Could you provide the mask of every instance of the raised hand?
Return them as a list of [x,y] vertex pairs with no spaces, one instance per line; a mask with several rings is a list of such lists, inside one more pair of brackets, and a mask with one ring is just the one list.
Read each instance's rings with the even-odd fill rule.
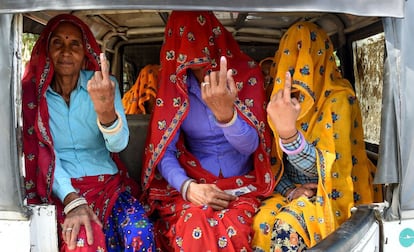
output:
[[100,54],[101,67],[101,71],[96,71],[94,75],[88,82],[87,89],[92,101],[94,105],[95,110],[101,124],[106,124],[114,121],[117,117],[115,110],[114,100],[115,98],[115,83],[110,79],[109,74],[109,64],[106,58],[104,53]]
[[232,119],[234,111],[234,103],[236,99],[237,95],[237,89],[234,80],[232,76],[232,70],[227,70],[227,60],[223,55],[220,59],[220,71],[212,72],[204,77],[204,81],[201,85],[201,92],[203,100],[213,113],[217,121],[221,123],[227,123]]
[[293,135],[297,132],[296,125],[296,121],[300,113],[301,108],[299,103],[297,99],[291,96],[291,77],[289,72],[286,72],[286,76],[285,80],[284,87],[271,97],[267,107],[267,112],[280,137],[283,138],[288,138]]

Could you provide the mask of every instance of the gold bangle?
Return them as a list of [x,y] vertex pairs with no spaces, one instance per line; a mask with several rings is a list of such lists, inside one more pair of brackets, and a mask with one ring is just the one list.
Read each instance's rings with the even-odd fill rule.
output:
[[121,128],[122,128],[123,124],[123,123],[122,119],[120,115],[116,110],[117,119],[118,117],[117,121],[118,121],[116,125],[113,129],[110,129],[104,128],[100,122],[98,116],[97,119],[97,124],[99,129],[102,133],[109,134],[114,134],[118,133]]

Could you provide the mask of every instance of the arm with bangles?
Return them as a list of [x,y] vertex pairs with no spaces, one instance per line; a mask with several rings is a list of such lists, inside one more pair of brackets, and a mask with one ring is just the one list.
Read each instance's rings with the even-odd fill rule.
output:
[[62,225],[62,237],[69,249],[74,249],[76,246],[76,242],[78,234],[82,225],[84,225],[87,234],[88,244],[93,244],[93,234],[91,224],[92,220],[102,227],[101,223],[96,215],[88,205],[86,199],[78,195],[71,184],[71,179],[68,173],[62,167],[58,153],[55,150],[55,170],[53,188],[53,192],[62,202],[64,206],[65,219]]
[[[62,236],[69,249],[74,249],[76,246],[77,237],[82,226],[84,226],[86,231],[87,241],[89,245],[93,245],[94,239],[92,224],[96,223],[101,229],[103,226],[98,217],[93,210],[88,204],[87,200],[83,197],[77,194],[76,191],[71,184],[71,178],[61,166],[58,155],[56,153],[56,164],[54,182],[53,186],[54,192],[59,198],[63,198],[62,202],[64,206],[64,212],[66,216],[63,224],[62,225]],[[114,142],[119,143],[117,135],[125,135],[125,132],[122,132],[122,119],[117,118],[113,124],[106,128],[97,121],[97,124],[106,140],[106,145],[110,145]]]
[[176,144],[180,136],[181,130],[178,130],[173,139],[169,144],[164,154],[157,167],[158,170],[166,181],[178,191],[181,192],[183,199],[188,201],[196,205],[210,205],[213,209],[220,210],[226,208],[231,200],[237,199],[235,196],[227,194],[223,191],[213,184],[200,184],[196,182],[194,178],[190,178],[186,173],[184,169],[180,164],[177,158],[177,151]]
[[238,115],[237,111],[234,106],[238,94],[238,90],[235,83],[232,70],[227,68],[227,60],[223,55],[220,59],[220,67],[219,71],[214,71],[204,76],[204,83],[210,83],[207,85],[201,85],[201,98],[214,115],[216,119],[216,123],[223,131],[223,133],[229,143],[242,154],[246,155],[250,155],[257,149],[259,142],[259,138],[255,129],[242,119]]
[[[270,120],[277,132],[279,144],[284,152],[288,155],[289,162],[306,175],[306,172],[312,174],[317,174],[316,170],[315,163],[312,159],[312,150],[315,152],[308,143],[307,143],[302,134],[296,127],[296,123],[300,113],[301,107],[299,102],[295,97],[291,97],[291,76],[289,72],[286,72],[285,79],[284,88],[275,93],[270,99],[267,108],[267,112],[269,116]],[[318,188],[316,183],[307,183],[298,187],[287,189],[285,196],[291,199],[294,199],[302,195],[309,197],[312,197],[315,193],[314,189]],[[303,156],[308,163],[308,164],[303,171],[301,165]],[[310,155],[305,154],[303,150],[310,151]]]
[[96,123],[105,141],[106,148],[111,152],[120,152],[127,146],[129,138],[129,132],[119,87],[117,80],[109,74],[109,64],[105,56],[102,52],[100,56],[101,62],[101,71],[96,71],[92,78],[88,81],[87,90],[91,99],[95,111],[97,115],[97,119]]
[[240,153],[244,155],[252,155],[259,145],[259,137],[255,128],[250,125],[240,117],[238,115],[236,109],[234,109],[234,115],[231,121],[227,124],[223,124],[216,122],[217,126],[221,128],[226,139],[233,147],[235,149]]
[[[354,139],[363,139],[362,133],[358,136],[352,135],[355,131],[355,122],[357,122],[355,116],[359,111],[358,103],[353,100],[354,94],[347,92],[331,92],[329,99],[330,102],[325,103],[334,114],[340,115],[339,119],[334,123],[331,123],[332,126],[331,131],[337,138],[322,138],[326,147],[328,142],[332,142],[333,149],[330,151],[333,156],[340,152],[341,158],[335,162],[343,162],[340,167],[344,170],[353,168],[345,168],[353,165],[353,155],[357,156],[357,148],[354,147],[358,141]],[[316,165],[316,150],[318,147],[308,143],[303,137],[302,139],[306,142],[303,151],[294,155],[288,155],[289,162],[297,169],[301,170],[309,177],[318,177],[318,173]],[[303,184],[302,187],[305,187],[304,192],[289,190],[286,195],[295,195],[293,198],[298,195],[312,195],[311,190],[315,191],[317,185],[309,184]],[[281,140],[282,149],[287,149],[287,152],[295,152],[295,146],[300,146],[301,144],[293,144],[288,141]],[[364,149],[360,148],[360,153],[364,153]],[[323,107],[319,109],[323,112]],[[323,152],[328,150],[319,150]],[[347,101],[351,99],[351,103]]]
[[[59,157],[56,153],[56,164],[53,188],[56,195],[61,199],[64,206],[64,212],[66,216],[63,224],[62,225],[62,236],[69,249],[74,249],[76,246],[77,237],[82,226],[85,227],[88,245],[92,245],[94,241],[93,230],[92,226],[95,222],[101,229],[103,226],[98,217],[89,205],[86,199],[78,194],[71,184],[71,178],[61,166]],[[126,135],[122,131],[122,119],[117,119],[116,122],[107,129],[103,128],[99,121],[97,123],[102,133],[107,140],[105,144],[110,145],[112,139],[117,139],[116,134]]]
[[290,201],[303,195],[307,197],[313,197],[316,191],[317,184],[308,182],[311,180],[314,181],[318,179],[318,174],[316,166],[316,152],[315,147],[306,141],[301,132],[297,131],[296,136],[289,139],[280,139],[279,141],[281,148],[286,155],[285,164],[285,172],[289,164],[292,168],[297,170],[295,181],[299,183],[295,184],[290,180],[288,174],[284,173],[281,180],[276,188]]
[[[109,76],[109,64],[104,54],[100,53],[101,67],[101,71],[95,71],[94,76],[87,82],[87,90],[93,104],[94,109],[97,115],[96,124],[102,134],[107,149],[111,152],[118,152],[124,149],[128,143],[129,133],[122,105],[120,94],[118,90],[116,81]],[[94,238],[92,228],[92,224],[97,223],[102,229],[102,224],[92,208],[89,207],[86,199],[77,194],[71,183],[71,177],[62,167],[59,163],[59,156],[56,154],[56,165],[55,174],[54,191],[62,201],[65,207],[64,210],[66,217],[62,225],[63,239],[70,249],[75,248],[77,239],[81,226],[85,227],[88,245],[93,244]]]
[[94,222],[102,228],[103,226],[99,219],[90,207],[89,207],[85,198],[81,197],[75,192],[70,192],[65,198],[63,202],[65,206],[65,211],[66,217],[64,222],[62,226],[62,236],[67,245],[69,249],[74,249],[76,246],[77,239],[81,226],[85,227],[88,245],[92,245],[94,242],[93,232],[92,226],[92,222]]
[[[174,139],[167,148],[167,150],[159,164],[158,168],[163,176],[173,187],[182,193],[183,199],[187,200],[196,205],[207,205],[216,210],[226,209],[232,200],[238,199],[235,196],[228,194],[219,188],[214,184],[198,184],[193,179],[188,177],[183,169],[178,162],[176,155],[175,143],[177,142],[179,132],[177,132]],[[237,91],[231,70],[227,71],[227,62],[225,57],[221,57],[220,62],[220,71],[215,71],[208,74],[203,77],[203,83],[201,86],[201,96],[203,101],[214,115],[218,126],[222,128],[224,134],[227,139],[235,139],[230,132],[226,130],[230,128],[243,126],[240,122],[236,111],[234,107],[234,103],[237,95]],[[231,143],[237,145],[239,150],[240,148],[238,140]],[[246,139],[245,136],[239,139]],[[198,76],[197,71],[194,75]],[[241,149],[245,149],[243,145]]]

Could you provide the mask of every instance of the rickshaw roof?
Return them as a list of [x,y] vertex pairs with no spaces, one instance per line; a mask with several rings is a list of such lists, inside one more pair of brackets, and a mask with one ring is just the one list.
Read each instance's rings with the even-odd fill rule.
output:
[[213,9],[217,11],[276,12],[329,12],[346,13],[365,16],[376,16],[403,17],[404,0],[357,0],[353,1],[343,0],[295,0],[287,1],[251,0],[224,1],[222,0],[199,1],[189,0],[120,0],[116,1],[110,0],[74,0],[70,1],[64,0],[3,0],[0,6],[0,13],[9,13],[28,12],[46,10],[63,10],[67,9],[74,10],[131,9],[154,10],[180,9],[183,10],[208,10]]

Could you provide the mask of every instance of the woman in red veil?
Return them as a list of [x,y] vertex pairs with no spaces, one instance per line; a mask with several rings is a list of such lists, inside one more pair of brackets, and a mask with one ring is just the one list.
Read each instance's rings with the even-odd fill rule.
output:
[[142,178],[144,189],[143,195],[148,211],[158,217],[155,223],[157,245],[164,251],[192,251],[197,248],[207,251],[251,251],[251,240],[253,235],[251,227],[252,219],[260,204],[260,199],[270,194],[274,187],[274,179],[270,167],[269,153],[270,136],[266,121],[263,79],[260,68],[252,59],[242,52],[232,36],[217,19],[212,12],[183,12],[173,11],[165,29],[165,41],[161,50],[160,59],[161,64],[159,89],[147,139]]

